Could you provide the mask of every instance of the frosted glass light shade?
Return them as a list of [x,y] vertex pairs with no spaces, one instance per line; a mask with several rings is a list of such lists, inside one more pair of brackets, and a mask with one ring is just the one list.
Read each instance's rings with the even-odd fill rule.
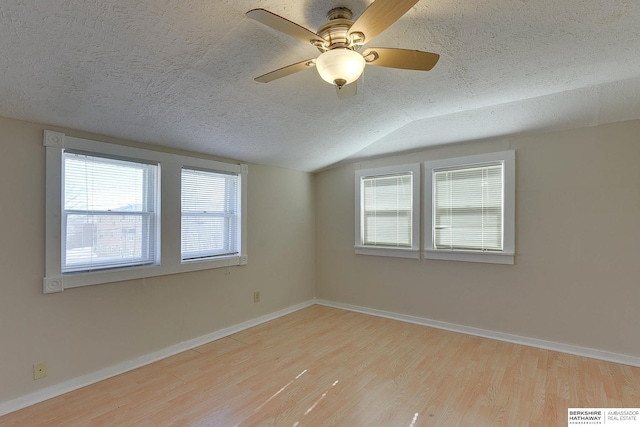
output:
[[316,60],[316,67],[322,79],[331,84],[335,84],[340,86],[354,82],[363,72],[365,65],[365,61],[362,55],[352,50],[344,48],[339,48],[323,52]]

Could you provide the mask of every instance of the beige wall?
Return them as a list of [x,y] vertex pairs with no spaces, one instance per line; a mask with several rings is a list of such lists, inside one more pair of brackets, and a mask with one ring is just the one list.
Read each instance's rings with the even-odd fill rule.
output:
[[[42,144],[43,126],[0,117],[0,239],[0,402],[135,358],[190,339],[312,299],[315,291],[315,222],[314,177],[310,174],[250,164],[248,180],[248,265],[70,289],[58,294],[43,295],[44,254],[45,150]],[[48,361],[49,376],[37,381],[32,380],[32,363]],[[261,290],[261,303],[253,304],[253,290]],[[68,132],[76,137],[88,135]]]
[[[640,357],[640,167],[640,120],[542,135],[504,138],[434,149],[410,154],[360,162],[319,173],[316,178],[317,273],[316,296],[322,299],[491,330]],[[354,255],[354,171],[358,169],[504,150],[516,149],[516,264],[511,266],[432,260],[423,261]]]
[[[316,293],[319,298],[459,324],[630,355],[640,356],[640,309],[640,131],[640,121],[534,136],[504,138],[361,162],[314,175],[258,165],[250,165],[248,196],[248,265],[71,289],[59,294],[43,295],[44,251],[44,152],[41,126],[0,117],[0,239],[0,403],[50,386],[311,299]],[[442,261],[422,261],[354,255],[354,169],[511,149],[517,150],[516,265],[510,266]],[[47,360],[50,376],[36,382],[32,378],[32,363]],[[252,304],[253,290],[262,292],[262,303]],[[67,131],[71,135],[102,140],[106,138]]]

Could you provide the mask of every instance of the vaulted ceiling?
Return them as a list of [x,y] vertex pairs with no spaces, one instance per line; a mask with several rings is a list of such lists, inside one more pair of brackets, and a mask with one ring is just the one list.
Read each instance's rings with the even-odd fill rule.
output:
[[266,84],[253,81],[255,76],[318,55],[318,50],[246,17],[245,11],[262,7],[315,31],[326,21],[326,13],[335,6],[349,7],[357,18],[372,1],[368,0],[135,0],[3,0],[0,4],[0,115],[246,161],[306,171],[315,171],[348,160],[444,144],[519,133],[574,128],[640,118],[640,1],[628,0],[422,0],[375,39],[374,46],[414,49],[440,53],[440,61],[429,73],[368,66],[358,83],[358,95],[341,101],[312,68]]

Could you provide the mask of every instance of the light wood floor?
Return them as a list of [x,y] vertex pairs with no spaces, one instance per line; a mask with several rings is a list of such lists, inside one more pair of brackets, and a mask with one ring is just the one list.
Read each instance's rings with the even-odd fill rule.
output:
[[278,319],[138,369],[13,413],[0,417],[1,426],[225,426],[405,426],[566,426],[568,407],[640,407],[640,368],[632,367],[486,339],[316,305]]

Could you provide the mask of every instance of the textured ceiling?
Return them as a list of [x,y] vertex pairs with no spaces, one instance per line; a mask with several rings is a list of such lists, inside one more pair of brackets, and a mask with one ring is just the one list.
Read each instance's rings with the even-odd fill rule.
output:
[[289,1],[279,0],[1,0],[0,5],[0,115],[258,163],[312,171],[351,159],[416,149],[432,145],[534,131],[572,128],[640,118],[640,4],[639,0],[423,0],[373,41],[373,46],[415,49],[439,53],[442,59],[430,73],[368,66],[359,82],[357,96],[339,101],[333,88],[321,80],[313,68],[267,84],[255,82],[252,78],[282,66],[317,56],[317,50],[245,17],[245,12],[260,6],[315,31],[326,19],[326,11],[337,6],[350,7],[357,18],[372,1],[368,0]]

